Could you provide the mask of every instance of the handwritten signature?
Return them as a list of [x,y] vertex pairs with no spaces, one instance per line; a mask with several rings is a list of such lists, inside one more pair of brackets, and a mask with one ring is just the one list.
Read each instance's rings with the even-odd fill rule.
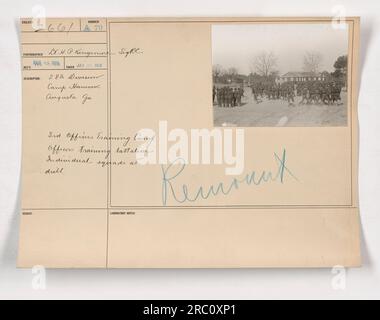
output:
[[135,55],[143,54],[143,50],[140,48],[133,48],[129,49],[124,48],[120,49],[119,54],[124,56],[126,58],[130,56]]
[[203,186],[198,187],[191,193],[189,186],[185,184],[177,192],[174,185],[176,180],[183,172],[185,170],[186,164],[183,163],[183,159],[178,159],[174,162],[166,167],[162,166],[162,201],[164,206],[166,206],[169,198],[170,197],[176,202],[181,204],[187,202],[194,202],[201,199],[206,199],[220,195],[225,196],[229,195],[233,190],[237,190],[242,185],[250,186],[251,185],[258,186],[265,183],[275,182],[284,183],[286,174],[298,181],[297,177],[293,174],[286,164],[286,149],[283,149],[281,156],[274,152],[274,158],[277,165],[277,171],[262,171],[259,173],[256,171],[252,171],[240,179],[234,178],[228,183],[219,182],[219,183],[205,187]]

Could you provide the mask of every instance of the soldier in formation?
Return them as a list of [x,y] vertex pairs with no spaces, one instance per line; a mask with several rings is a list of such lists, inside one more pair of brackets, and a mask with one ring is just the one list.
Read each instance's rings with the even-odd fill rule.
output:
[[214,104],[215,102],[215,97],[217,103],[219,107],[234,107],[241,106],[242,104],[242,98],[244,95],[244,89],[241,87],[232,87],[226,86],[219,88],[215,89],[215,95],[214,97],[214,92],[213,90]]
[[273,82],[267,83],[256,83],[251,86],[253,98],[256,103],[260,103],[265,98],[268,100],[283,100],[288,102],[290,106],[295,106],[295,96],[300,97],[299,105],[306,104],[308,105],[313,104],[324,104],[326,105],[341,104],[341,97],[342,85],[336,81],[332,80],[330,81],[323,81],[285,82],[281,84],[277,84]]

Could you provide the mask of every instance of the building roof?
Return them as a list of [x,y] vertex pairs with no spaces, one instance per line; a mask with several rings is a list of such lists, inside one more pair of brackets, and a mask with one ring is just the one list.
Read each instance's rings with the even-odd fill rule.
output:
[[320,73],[308,72],[289,72],[285,74],[280,77],[286,77],[284,78],[291,77],[317,77],[321,75]]

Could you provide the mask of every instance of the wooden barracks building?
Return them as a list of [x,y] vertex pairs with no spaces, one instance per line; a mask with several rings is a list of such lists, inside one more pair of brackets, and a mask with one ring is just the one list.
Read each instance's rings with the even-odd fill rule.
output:
[[305,72],[289,72],[281,76],[277,77],[276,82],[278,83],[282,83],[292,81],[298,82],[313,81],[324,81],[326,80],[325,76],[321,73]]

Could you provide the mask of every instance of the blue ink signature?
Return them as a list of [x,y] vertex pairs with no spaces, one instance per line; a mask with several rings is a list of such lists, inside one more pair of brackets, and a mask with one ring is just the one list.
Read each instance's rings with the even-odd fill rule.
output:
[[[179,158],[165,168],[162,165],[162,200],[164,207],[167,203],[169,194],[176,203],[194,202],[200,199],[206,199],[220,195],[227,196],[234,190],[238,190],[241,185],[253,185],[258,186],[264,183],[275,182],[284,183],[285,174],[289,175],[298,182],[297,178],[286,165],[286,149],[283,149],[281,157],[276,153],[274,153],[274,157],[278,166],[277,170],[275,173],[271,171],[262,171],[259,175],[255,170],[247,174],[241,179],[234,178],[230,183],[226,184],[222,182],[205,188],[201,186],[196,189],[194,195],[192,196],[187,185],[183,183],[182,188],[181,197],[176,192],[173,183],[178,176],[184,171],[186,165],[183,163],[183,159]],[[174,164],[180,164],[172,174]]]

